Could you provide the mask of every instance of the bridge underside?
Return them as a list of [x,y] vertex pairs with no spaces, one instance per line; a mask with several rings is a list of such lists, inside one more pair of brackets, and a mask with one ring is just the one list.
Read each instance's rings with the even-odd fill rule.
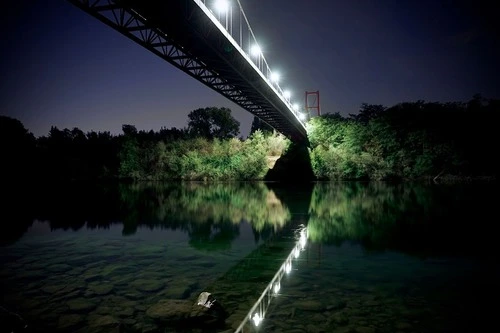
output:
[[279,94],[267,83],[265,78],[250,62],[238,46],[227,37],[227,32],[219,28],[194,0],[170,0],[166,1],[148,0],[67,0],[152,52],[199,81],[231,100],[262,120],[293,141],[298,142],[307,142],[307,134],[304,126]]

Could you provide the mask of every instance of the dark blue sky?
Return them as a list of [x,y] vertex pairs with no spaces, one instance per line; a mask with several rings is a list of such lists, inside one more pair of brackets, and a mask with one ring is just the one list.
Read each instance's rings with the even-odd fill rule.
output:
[[[304,105],[304,91],[320,90],[322,112],[357,113],[362,102],[389,106],[405,101],[467,101],[477,92],[488,98],[499,98],[499,27],[494,16],[494,8],[479,1],[411,1],[257,0],[240,0],[270,66],[282,73],[282,88],[290,88],[296,101]],[[252,115],[156,56],[64,0],[24,0],[4,11],[2,20],[0,114],[17,118],[36,136],[47,135],[51,126],[120,133],[122,124],[133,124],[140,130],[159,130],[161,126],[182,128],[187,125],[187,114],[198,107],[223,106],[233,109],[233,116],[241,122],[241,136],[247,136],[252,120]]]

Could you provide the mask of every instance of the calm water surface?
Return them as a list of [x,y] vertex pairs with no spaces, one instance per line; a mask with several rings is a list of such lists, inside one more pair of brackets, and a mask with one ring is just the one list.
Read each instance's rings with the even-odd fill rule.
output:
[[[371,183],[315,183],[305,186],[281,186],[271,183],[192,183],[156,184],[54,186],[50,188],[25,189],[4,193],[0,255],[1,271],[0,332],[352,332],[481,332],[494,323],[499,293],[497,283],[499,275],[495,230],[496,186],[483,184],[445,185]],[[197,305],[201,292],[211,292],[212,307]]]

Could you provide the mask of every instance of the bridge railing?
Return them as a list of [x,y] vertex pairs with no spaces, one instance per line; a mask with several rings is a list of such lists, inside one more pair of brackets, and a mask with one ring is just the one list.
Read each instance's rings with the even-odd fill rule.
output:
[[[301,123],[306,119],[305,114],[300,111],[299,103],[292,103],[290,90],[283,90],[279,83],[280,77],[278,71],[272,71],[261,49],[254,33],[246,16],[239,0],[193,0],[204,12],[231,43],[242,55],[270,87]],[[236,7],[236,16],[233,12],[233,7]]]

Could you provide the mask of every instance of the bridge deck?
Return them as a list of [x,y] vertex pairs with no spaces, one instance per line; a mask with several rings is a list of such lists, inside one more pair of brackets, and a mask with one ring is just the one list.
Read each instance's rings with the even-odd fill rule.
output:
[[84,0],[67,0],[79,7],[143,46],[212,89],[223,95],[262,120],[293,141],[307,141],[307,135],[304,125],[292,109],[290,104],[268,80],[225,29],[214,17],[210,10],[200,0],[171,0],[167,1],[149,0],[98,0],[91,2]]

